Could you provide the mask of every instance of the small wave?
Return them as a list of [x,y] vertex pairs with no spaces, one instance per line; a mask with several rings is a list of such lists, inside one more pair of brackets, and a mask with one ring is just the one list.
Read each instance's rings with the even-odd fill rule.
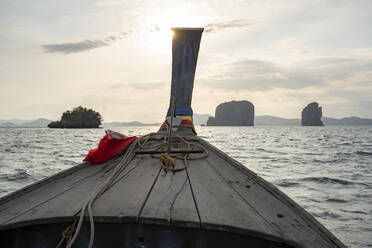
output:
[[355,153],[362,156],[372,156],[372,152],[358,151]]
[[341,209],[339,210],[347,213],[359,214],[363,214],[368,215],[368,213],[363,211],[353,210],[355,211],[351,210]]
[[15,174],[1,174],[0,176],[0,180],[14,181],[23,180],[33,180],[34,178],[26,172],[24,171],[20,171]]
[[11,153],[15,153],[17,152],[9,148],[7,148],[6,147],[5,152]]
[[301,180],[301,181],[310,182],[316,182],[324,184],[336,184],[347,185],[351,185],[355,183],[346,180],[338,179],[327,177],[307,177],[302,179]]
[[303,153],[306,155],[322,155],[322,153],[318,153],[308,152]]
[[333,159],[327,159],[323,160],[319,159],[313,159],[313,162],[316,163],[324,164],[331,163],[329,164],[336,163],[341,163],[347,161],[347,159],[343,158],[335,158]]
[[278,185],[276,186],[287,187],[296,187],[300,185],[299,183],[288,181],[280,180],[282,181],[280,181],[274,184]]
[[341,220],[342,218],[342,216],[335,213],[334,212],[324,211],[325,212],[318,213],[314,213],[315,216],[321,218],[327,218],[335,220]]
[[326,200],[326,202],[335,203],[347,203],[347,201],[342,199],[334,198],[330,198]]

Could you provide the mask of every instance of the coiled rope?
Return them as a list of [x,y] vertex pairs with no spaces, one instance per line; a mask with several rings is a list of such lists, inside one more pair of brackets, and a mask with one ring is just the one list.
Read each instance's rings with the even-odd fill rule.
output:
[[[187,166],[188,160],[193,160],[202,159],[208,156],[208,151],[201,145],[191,143],[182,137],[176,134],[173,134],[171,140],[167,139],[169,135],[160,133],[151,133],[140,137],[131,143],[119,164],[115,169],[111,176],[102,184],[91,198],[89,198],[80,211],[80,215],[75,231],[76,221],[63,231],[61,241],[57,244],[57,248],[60,248],[64,241],[66,241],[66,248],[71,248],[75,242],[80,232],[83,222],[84,217],[87,211],[90,225],[90,238],[88,247],[92,248],[93,244],[95,231],[92,207],[95,201],[107,191],[111,187],[113,183],[129,164],[135,156],[134,150],[138,146],[145,149],[161,150],[168,146],[169,142],[172,144],[184,144],[189,150],[193,150],[195,147],[203,150],[202,154],[198,156],[193,156],[189,153],[179,153],[172,156],[167,153],[162,153],[159,155],[151,155],[151,156],[160,160],[161,167],[166,171],[171,171],[175,172],[184,170]],[[150,147],[146,145],[150,139],[155,136],[159,136],[164,139],[160,144]],[[176,168],[176,160],[178,159],[182,160],[184,165],[182,168]]]
[[[159,155],[151,155],[151,156],[160,160],[160,164],[162,168],[166,171],[171,171],[176,172],[184,170],[188,164],[188,160],[197,160],[205,158],[208,156],[208,151],[202,146],[198,144],[188,142],[187,140],[180,136],[176,134],[172,134],[172,140],[167,140],[168,136],[167,134],[157,133],[150,133],[150,134],[143,136],[139,139],[138,144],[141,148],[148,150],[155,150],[162,151],[167,147],[169,142],[172,144],[184,144],[187,148],[187,150],[191,151],[195,148],[198,148],[203,151],[200,155],[192,155],[189,153],[176,153],[172,155],[166,153],[162,153]],[[155,136],[161,136],[164,140],[163,142],[154,146],[146,146],[146,143]],[[177,159],[182,160],[184,165],[184,166],[180,168],[175,168]]]

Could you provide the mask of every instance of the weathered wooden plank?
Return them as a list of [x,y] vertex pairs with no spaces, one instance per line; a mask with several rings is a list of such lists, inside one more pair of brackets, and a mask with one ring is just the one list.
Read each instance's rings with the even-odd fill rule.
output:
[[190,160],[187,169],[201,221],[203,228],[224,230],[231,231],[237,231],[239,230],[248,234],[260,236],[266,238],[280,241],[281,240],[278,232],[274,230],[270,224],[258,214],[258,212],[251,206],[238,194],[229,185],[210,165],[207,161],[209,158],[199,160]]
[[[30,197],[38,196],[38,194],[45,194],[44,186],[46,185],[51,186],[61,182],[65,185],[64,178],[72,175],[78,180],[91,175],[103,168],[87,164],[82,165],[78,165],[74,167],[68,169],[50,177],[26,186],[1,198],[0,199],[0,213],[8,208],[10,208],[14,205],[20,202],[23,202],[25,196]],[[52,189],[48,191],[52,194]],[[84,168],[84,172],[80,171]]]
[[[111,175],[113,170],[107,167],[106,169],[92,175],[85,179],[85,180],[78,183],[72,183],[69,177],[64,178],[64,183],[70,187],[62,192],[45,199],[45,198],[36,205],[19,205],[15,206],[19,212],[16,211],[9,214],[3,224],[9,224],[26,221],[50,218],[56,218],[72,216],[78,212],[84,204]],[[139,160],[133,160],[123,172],[123,176],[126,175],[126,171],[130,171],[132,167],[136,166],[141,161]],[[116,165],[110,165],[113,167]]]
[[269,190],[261,185],[266,185],[270,184],[258,177],[254,178],[251,173],[244,173],[236,167],[224,159],[225,155],[218,151],[215,147],[203,142],[205,146],[209,148],[209,157],[207,161],[210,165],[238,194],[242,196],[249,205],[256,209],[256,211],[272,225],[272,228],[279,232],[282,237],[289,243],[293,241],[300,244],[305,247],[344,247],[342,243],[337,240],[332,234],[323,232],[320,224],[309,220],[308,216],[304,215],[302,208],[286,200],[287,199],[280,196],[284,195],[272,186],[273,191]]
[[[177,135],[183,136],[183,138],[187,141],[199,141],[200,139],[199,137],[194,135],[191,130],[193,128],[189,126],[180,126],[178,130],[177,131]],[[155,141],[159,142],[164,141],[164,138],[162,137],[158,137],[154,136],[149,139],[149,141]],[[163,134],[166,134],[166,131],[165,133],[163,129]]]
[[107,166],[101,165],[87,165],[82,169],[78,170],[74,170],[70,173],[65,174],[61,177],[58,177],[53,180],[46,180],[45,183],[40,183],[35,186],[31,185],[32,190],[28,190],[28,186],[24,190],[25,192],[20,191],[15,198],[11,199],[0,205],[0,223],[2,224],[12,216],[12,218],[20,214],[28,209],[34,208],[42,203],[50,200],[59,195],[71,190],[76,187],[79,187],[80,184],[90,180],[89,178],[96,175],[101,175],[107,173],[114,168],[112,167],[110,162]]
[[123,221],[134,221],[138,219],[138,216],[159,174],[160,170],[159,161],[147,155],[137,155],[136,158],[142,158],[141,163],[125,177],[120,180],[96,201],[93,207],[94,214],[97,220],[106,220],[114,217]]
[[[188,178],[185,170],[174,173],[170,171],[166,172],[162,170],[158,178],[140,215],[140,220],[142,223],[175,225],[180,226],[199,227],[200,224],[194,200],[192,194]],[[183,162],[178,160],[177,163],[182,163]]]
[[168,153],[172,154],[181,153],[185,154],[190,153],[202,153],[205,151],[201,150],[183,150],[177,149],[179,150],[172,150],[168,152],[169,151],[161,150],[145,150],[135,151],[136,154],[155,154]]

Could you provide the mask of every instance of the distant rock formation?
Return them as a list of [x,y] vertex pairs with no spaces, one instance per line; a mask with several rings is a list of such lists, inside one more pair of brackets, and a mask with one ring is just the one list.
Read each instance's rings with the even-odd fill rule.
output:
[[277,117],[275,116],[263,115],[265,116],[255,116],[255,126],[299,126],[301,125],[301,121],[300,119],[288,118]]
[[207,122],[207,126],[254,126],[254,106],[251,102],[247,101],[232,101],[230,102],[226,102],[221,104],[217,106],[215,113],[215,117],[209,117]]
[[0,128],[12,128],[19,127],[17,125],[11,122],[6,122],[2,124],[1,123]]
[[102,127],[112,127],[129,126],[158,126],[162,124],[160,123],[144,123],[136,121],[132,121],[130,122],[104,122],[102,125]]
[[301,122],[302,126],[324,126],[324,125],[321,119],[322,115],[322,109],[317,102],[313,102],[309,104],[302,110],[302,117]]
[[334,118],[322,117],[322,122],[323,122],[325,126],[372,126],[372,119],[369,119],[357,117],[353,116],[354,117],[347,117],[339,119]]
[[201,114],[193,113],[193,122],[195,126],[197,126],[206,125],[208,120],[210,116],[209,114]]
[[39,119],[22,124],[22,127],[31,127],[35,128],[44,127],[46,128],[51,121],[51,120],[43,118],[39,118]]

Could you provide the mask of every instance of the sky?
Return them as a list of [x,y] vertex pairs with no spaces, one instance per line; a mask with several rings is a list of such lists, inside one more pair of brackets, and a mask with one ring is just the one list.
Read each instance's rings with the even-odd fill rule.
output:
[[272,115],[290,118],[300,118],[301,110],[310,102],[317,101],[323,109],[323,116],[338,118],[352,116],[372,118],[372,1],[368,0],[261,0],[251,1],[233,0],[225,1],[188,0],[149,1],[125,0],[32,0],[0,0],[0,119],[35,119],[41,117],[57,120],[63,112],[80,105],[93,109],[101,113],[105,121],[125,121],[160,122],[164,119],[169,103],[171,75],[171,27],[204,27],[195,79],[192,107],[195,113],[213,115],[217,104],[233,100],[247,100],[255,104],[255,115]]

